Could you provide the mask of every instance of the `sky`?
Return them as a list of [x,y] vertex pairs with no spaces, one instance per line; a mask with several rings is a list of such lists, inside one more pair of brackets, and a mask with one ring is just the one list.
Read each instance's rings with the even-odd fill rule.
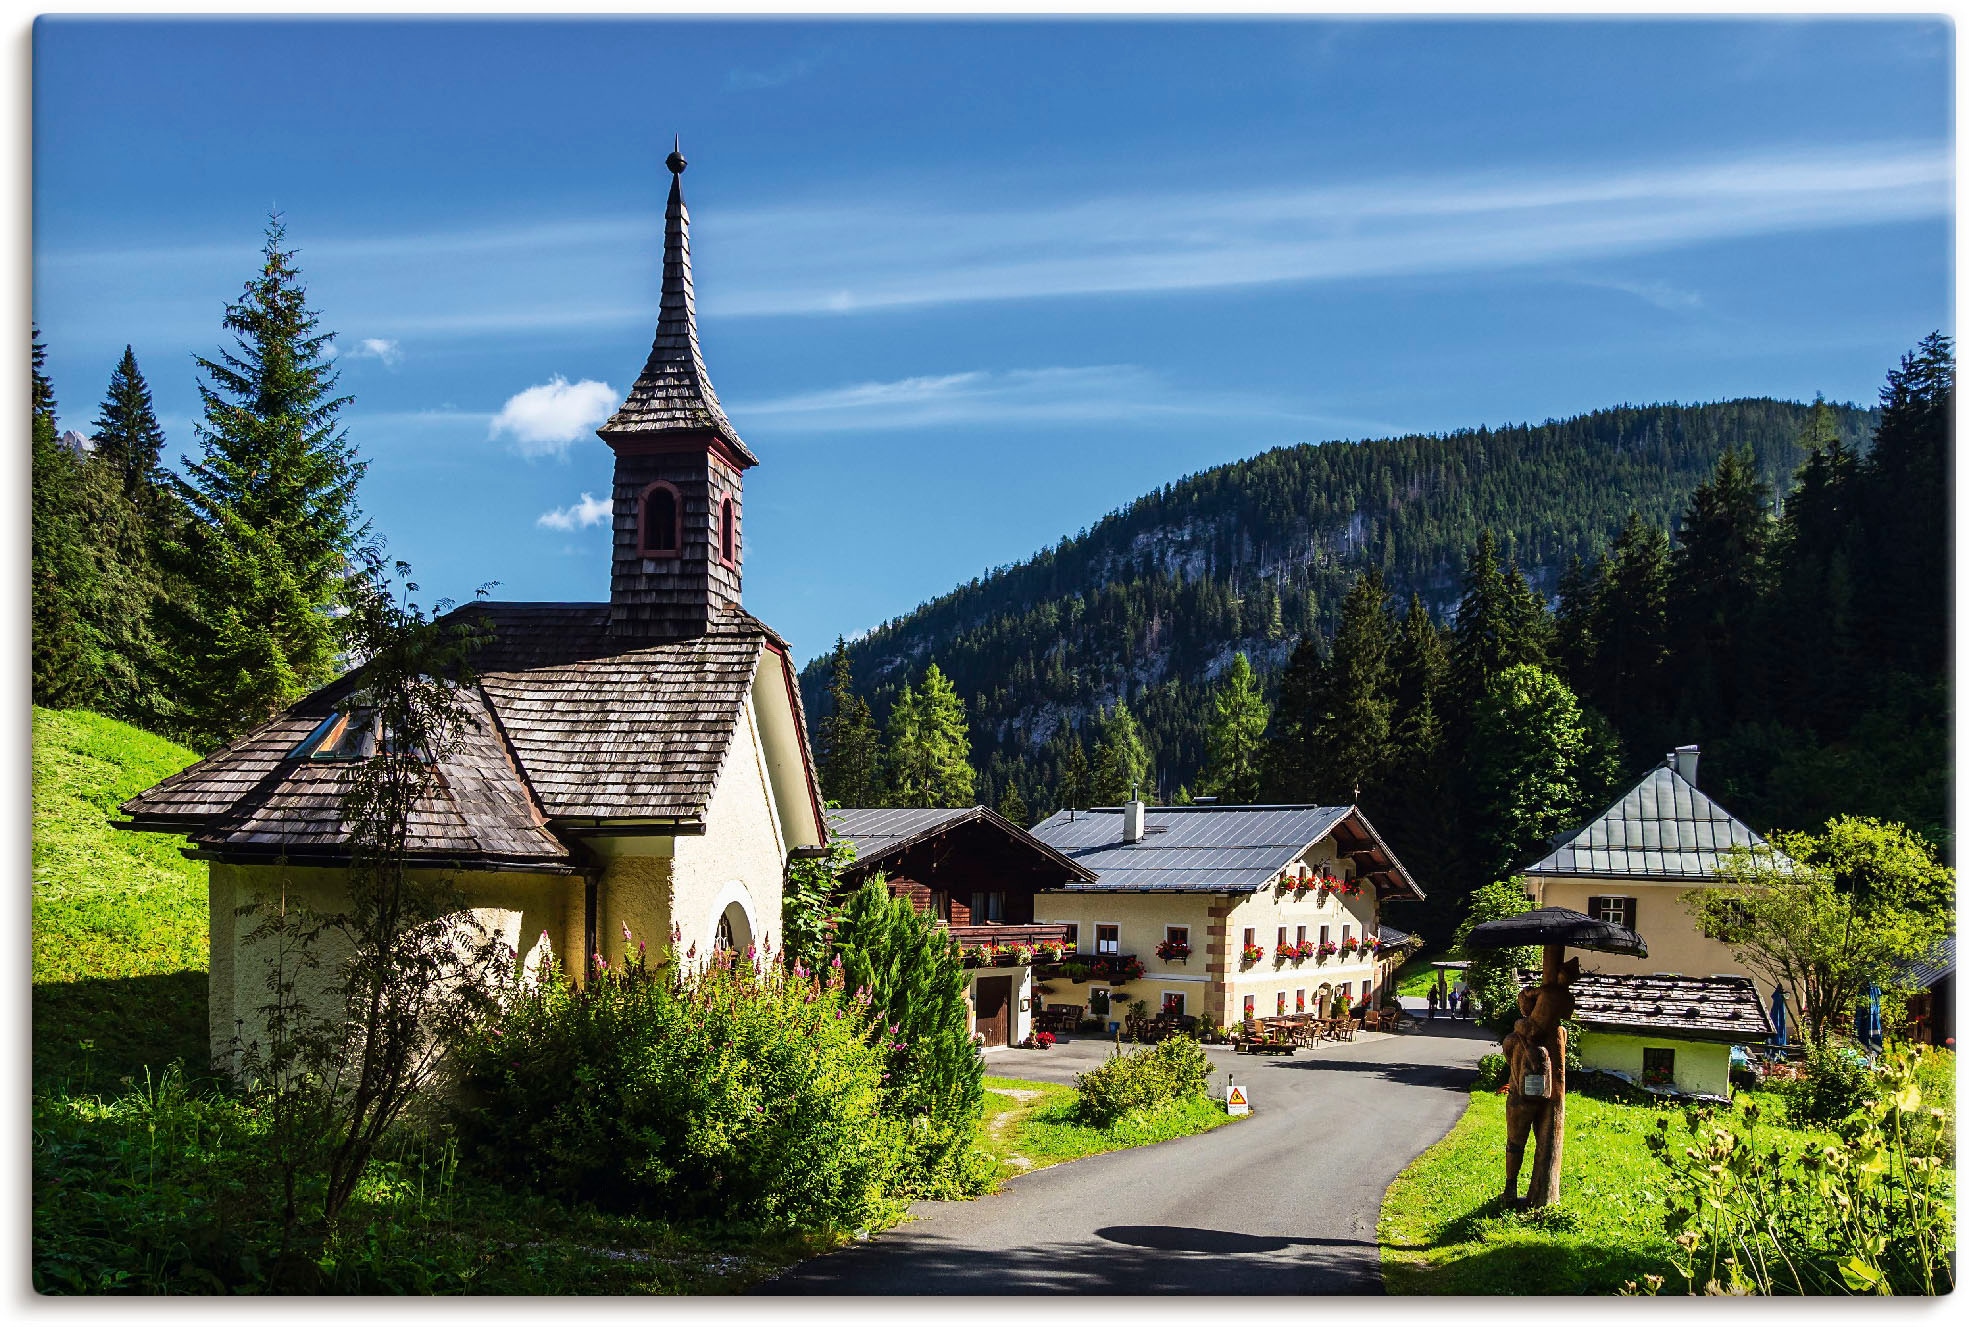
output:
[[607,597],[610,453],[592,432],[635,380],[655,326],[666,152],[682,135],[702,347],[720,399],[761,465],[746,475],[746,604],[809,658],[973,577],[1029,556],[1156,486],[1275,446],[1542,420],[1616,404],[1764,395],[1871,403],[1895,359],[1931,329],[1953,334],[1953,27],[1945,20],[1670,21],[144,21],[41,18],[33,34],[33,301],[65,427],[86,431],[126,343],[154,389],[172,457],[197,453],[197,357],[226,347],[221,315],[252,272],[269,211],[277,209],[340,361],[349,436],[369,462],[360,502],[430,597],[595,600]]

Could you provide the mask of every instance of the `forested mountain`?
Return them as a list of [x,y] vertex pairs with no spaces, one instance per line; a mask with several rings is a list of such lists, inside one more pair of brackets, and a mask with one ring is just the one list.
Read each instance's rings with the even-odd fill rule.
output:
[[[1377,567],[1398,605],[1415,593],[1439,622],[1451,614],[1481,530],[1494,532],[1499,554],[1551,603],[1572,560],[1592,563],[1634,514],[1648,527],[1673,530],[1692,494],[1729,448],[1748,448],[1756,477],[1774,494],[1788,493],[1804,460],[1811,405],[1767,399],[1747,399],[1702,405],[1622,406],[1545,424],[1284,447],[1169,484],[1025,562],[992,571],[845,646],[846,662],[879,724],[906,683],[919,682],[933,660],[966,701],[979,800],[995,804],[1011,789],[1035,815],[1057,807],[1094,746],[1102,712],[1122,700],[1138,724],[1151,771],[1144,792],[1166,798],[1198,783],[1213,685],[1240,650],[1248,654],[1268,695],[1299,638],[1334,634],[1345,594],[1363,568]],[[1865,451],[1880,412],[1836,405],[1824,415],[1849,454]],[[830,661],[811,663],[803,678],[810,716],[829,715]]]

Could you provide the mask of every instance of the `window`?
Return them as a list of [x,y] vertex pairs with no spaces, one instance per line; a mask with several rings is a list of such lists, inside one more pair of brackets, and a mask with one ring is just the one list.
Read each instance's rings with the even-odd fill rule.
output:
[[643,491],[639,505],[639,551],[646,556],[676,557],[680,554],[682,542],[681,520],[682,510],[681,495],[675,486],[665,481],[656,481]]
[[1096,955],[1119,955],[1118,925],[1096,925]]
[[1349,981],[1341,983],[1340,990],[1341,996],[1351,1001],[1353,983]]
[[1185,997],[1183,993],[1165,992],[1162,995],[1162,1011],[1166,1014],[1182,1015],[1185,1011]]
[[1667,1086],[1673,1083],[1675,1075],[1675,1052],[1668,1048],[1645,1047],[1642,1052],[1642,1082],[1645,1087]]
[[733,499],[728,496],[721,502],[720,513],[720,558],[728,566],[735,565],[736,555],[736,524],[735,505]]
[[1187,948],[1189,943],[1187,926],[1167,926],[1165,930],[1166,941],[1170,946]]
[[1004,920],[1004,900],[1005,896],[1003,892],[978,892],[971,895],[971,919],[974,924],[987,922],[999,923]]
[[1243,937],[1242,944],[1245,949],[1255,948],[1255,928],[1248,927],[1243,929]]
[[1634,899],[1628,897],[1610,896],[1594,896],[1588,899],[1587,914],[1599,920],[1631,929],[1634,925]]
[[1107,1018],[1110,1013],[1110,992],[1106,987],[1090,988],[1088,1000],[1088,1011],[1090,1016],[1099,1019]]
[[728,953],[735,949],[735,941],[728,913],[720,916],[716,925],[714,940],[714,947],[717,952]]
[[1282,949],[1286,946],[1288,930],[1286,926],[1279,926],[1277,930],[1276,945],[1277,949]]
[[1286,1003],[1287,999],[1285,990],[1281,990],[1277,992],[1276,1003],[1276,1015],[1283,1016],[1286,1012]]
[[1362,983],[1361,996],[1361,1003],[1365,1006],[1372,1007],[1372,993],[1373,989],[1371,983],[1365,981]]
[[1330,942],[1330,927],[1326,925],[1321,925],[1319,932],[1319,943],[1323,946]]
[[290,754],[290,758],[317,761],[351,761],[365,759],[374,754],[376,724],[373,712],[363,709],[337,710],[324,720]]
[[1065,949],[1069,952],[1077,952],[1078,940],[1078,923],[1066,923],[1063,928],[1065,933]]
[[1296,989],[1294,994],[1295,1002],[1295,1012],[1300,1013],[1304,1013],[1306,1009],[1306,993],[1304,988]]
[[1307,937],[1307,928],[1302,925],[1296,928],[1296,933],[1295,942],[1299,945],[1304,945]]
[[1352,938],[1352,930],[1351,925],[1342,925],[1342,942],[1344,943]]
[[1246,994],[1243,998],[1243,1016],[1245,1020],[1255,1019],[1255,995]]

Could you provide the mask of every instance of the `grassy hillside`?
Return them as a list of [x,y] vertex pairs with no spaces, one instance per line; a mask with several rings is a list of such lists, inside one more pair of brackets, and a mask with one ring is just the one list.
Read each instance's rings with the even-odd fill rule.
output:
[[34,1064],[37,1083],[55,1077],[79,1086],[112,1087],[125,1075],[140,1079],[146,1064],[158,1071],[176,1057],[195,1070],[204,1067],[208,946],[205,868],[181,857],[181,839],[113,830],[109,823],[121,801],[193,762],[194,752],[117,721],[87,712],[33,710],[32,968],[34,985]]

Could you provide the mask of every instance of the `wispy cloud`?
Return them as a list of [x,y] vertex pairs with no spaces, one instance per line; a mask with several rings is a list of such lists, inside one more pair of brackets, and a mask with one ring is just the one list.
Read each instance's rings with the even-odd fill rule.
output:
[[728,403],[729,411],[740,420],[757,420],[782,433],[885,430],[985,423],[1099,422],[1190,415],[1314,419],[1246,397],[1231,399],[1220,393],[1177,393],[1154,375],[1132,364],[966,372],[855,384],[761,400]]
[[802,80],[825,63],[828,52],[824,47],[770,65],[735,67],[727,71],[726,90],[732,92],[744,92],[768,90]]
[[572,384],[557,374],[549,382],[530,387],[510,397],[489,424],[489,439],[510,438],[514,450],[526,457],[564,454],[568,445],[607,419],[620,396],[608,383],[587,379]]
[[569,506],[544,512],[537,519],[537,526],[563,531],[571,531],[602,525],[611,519],[613,510],[610,500],[596,498],[588,492],[583,492],[578,502]]
[[375,359],[388,368],[394,368],[403,360],[398,340],[379,338],[365,338],[355,343],[351,348],[340,351],[336,358],[343,360]]
[[1680,288],[1661,280],[1640,281],[1611,278],[1585,278],[1579,284],[1628,294],[1664,310],[1678,312],[1693,310],[1704,305],[1700,292]]

